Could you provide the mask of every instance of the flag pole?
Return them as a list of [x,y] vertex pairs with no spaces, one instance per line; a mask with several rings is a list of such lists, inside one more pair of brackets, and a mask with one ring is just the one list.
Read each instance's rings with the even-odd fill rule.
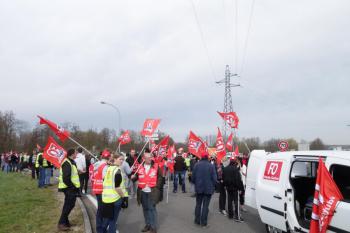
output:
[[167,189],[167,199],[166,203],[168,204],[169,198],[169,193],[170,181],[170,177],[169,168],[168,171],[168,179],[167,186],[168,184]]
[[75,140],[73,138],[69,137],[68,137],[71,141],[79,146],[87,152],[96,159],[99,160],[96,155],[95,155],[91,152],[88,150],[83,146]]
[[143,147],[138,156],[131,167],[131,171],[138,160],[140,156],[141,156],[143,151],[148,143],[149,143],[149,138],[148,141],[146,141],[145,145]]
[[119,154],[120,152],[120,147],[121,145],[119,141],[118,148]]

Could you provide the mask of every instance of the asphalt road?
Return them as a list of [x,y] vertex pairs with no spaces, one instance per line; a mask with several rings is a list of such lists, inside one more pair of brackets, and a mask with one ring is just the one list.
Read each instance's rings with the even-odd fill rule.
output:
[[[157,205],[158,217],[159,233],[198,233],[202,232],[215,233],[264,233],[265,229],[260,219],[256,210],[248,208],[248,212],[241,213],[245,221],[244,223],[238,223],[229,219],[218,212],[218,194],[214,194],[210,203],[208,221],[209,228],[204,229],[198,226],[193,223],[194,217],[195,198],[191,197],[190,193],[172,193],[170,186],[169,198],[169,202],[166,204],[166,186],[165,189],[165,200]],[[142,212],[142,207],[138,206],[135,199],[129,199],[129,208],[120,213],[117,227],[120,233],[139,233],[144,225],[144,220]],[[90,195],[89,200],[91,203],[95,202]],[[92,204],[93,207],[96,204]],[[170,184],[172,187],[172,182]]]

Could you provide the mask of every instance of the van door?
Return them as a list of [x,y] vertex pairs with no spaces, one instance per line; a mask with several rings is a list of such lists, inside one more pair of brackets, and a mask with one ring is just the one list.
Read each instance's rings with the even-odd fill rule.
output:
[[328,230],[335,232],[350,232],[350,223],[349,219],[350,213],[350,181],[349,177],[350,171],[350,160],[348,159],[334,158],[330,158],[326,160],[326,164],[333,178],[344,198],[344,200],[339,202],[338,206],[336,207],[334,215],[329,225]]
[[255,209],[257,209],[256,202],[256,183],[258,174],[263,162],[264,160],[265,162],[266,152],[263,150],[255,150],[253,151],[252,151],[249,158],[249,162],[247,168],[246,184],[245,191],[245,205],[249,206]]
[[286,201],[285,192],[287,179],[289,172],[290,167],[290,163],[287,159],[283,159],[283,155],[279,155],[277,159],[267,159],[263,166],[259,174],[257,181],[257,185],[256,191],[258,211],[262,221],[266,224],[284,231],[286,231],[286,206],[285,208]]

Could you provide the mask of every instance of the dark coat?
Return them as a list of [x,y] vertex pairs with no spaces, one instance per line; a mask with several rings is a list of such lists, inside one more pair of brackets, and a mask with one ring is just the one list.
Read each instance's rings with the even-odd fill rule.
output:
[[244,189],[244,188],[240,172],[236,165],[234,163],[230,163],[228,166],[223,169],[223,183],[227,190],[231,191],[236,190],[243,191]]
[[213,194],[215,190],[215,186],[217,181],[217,178],[214,165],[211,164],[208,160],[209,159],[203,159],[201,160],[195,164],[192,174],[192,182],[195,186],[195,192],[199,194]]
[[[151,188],[151,197],[153,201],[153,203],[157,204],[161,201],[160,198],[160,190],[163,190],[162,187],[164,185],[164,181],[161,170],[158,166],[157,179],[157,183],[155,187]],[[137,202],[139,206],[141,203],[141,191],[143,191],[139,188],[137,188]],[[135,174],[135,179],[132,180],[135,181],[138,179],[138,174]],[[151,165],[154,166],[154,163],[153,160]]]

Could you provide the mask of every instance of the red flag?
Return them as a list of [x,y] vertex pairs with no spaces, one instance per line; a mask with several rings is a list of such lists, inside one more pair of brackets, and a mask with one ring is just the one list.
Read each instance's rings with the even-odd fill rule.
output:
[[176,153],[175,145],[173,145],[169,147],[168,150],[167,157],[168,159],[172,159],[173,158],[173,154]]
[[237,144],[234,154],[237,158],[239,155],[239,148]]
[[222,158],[226,155],[226,150],[223,138],[219,128],[218,127],[218,132],[216,142],[216,152],[217,160],[216,160],[218,164],[221,163]]
[[55,167],[60,168],[62,162],[65,158],[67,154],[67,153],[64,149],[64,148],[57,144],[57,142],[51,137],[49,137],[48,142],[44,149],[43,155],[43,159],[44,158],[55,166]]
[[218,113],[227,123],[231,128],[238,128],[239,120],[239,119],[235,112],[231,112],[225,113],[218,112]]
[[121,144],[119,145],[124,145],[130,142],[131,142],[131,138],[128,130],[126,131],[119,137],[118,142]]
[[190,132],[188,144],[188,149],[189,153],[190,153],[198,157],[199,158],[201,158],[201,156],[206,150],[206,146],[204,142],[197,136],[191,131]]
[[39,124],[44,124],[48,125],[51,130],[60,138],[60,140],[64,142],[70,135],[70,132],[61,127],[53,122],[41,117],[42,116],[38,116],[38,117],[40,120]]
[[144,136],[149,136],[149,137],[153,135],[153,134],[157,128],[160,122],[160,119],[146,119],[144,123],[143,128],[141,132],[141,135]]
[[161,140],[159,144],[154,147],[153,148],[151,152],[152,154],[152,152],[156,152],[157,157],[158,156],[162,156],[162,158],[165,154],[166,156],[167,150],[167,148],[169,140],[169,136],[164,137],[162,140]]
[[174,161],[172,160],[168,160],[167,162],[167,166],[170,172],[170,173],[174,173]]
[[226,143],[226,147],[228,151],[233,151],[233,133],[231,133],[228,138]]
[[329,224],[330,223],[337,205],[339,201],[343,199],[342,195],[327,169],[321,158],[320,157],[318,168],[315,189],[313,205],[312,216],[310,227],[310,233],[325,233]]

